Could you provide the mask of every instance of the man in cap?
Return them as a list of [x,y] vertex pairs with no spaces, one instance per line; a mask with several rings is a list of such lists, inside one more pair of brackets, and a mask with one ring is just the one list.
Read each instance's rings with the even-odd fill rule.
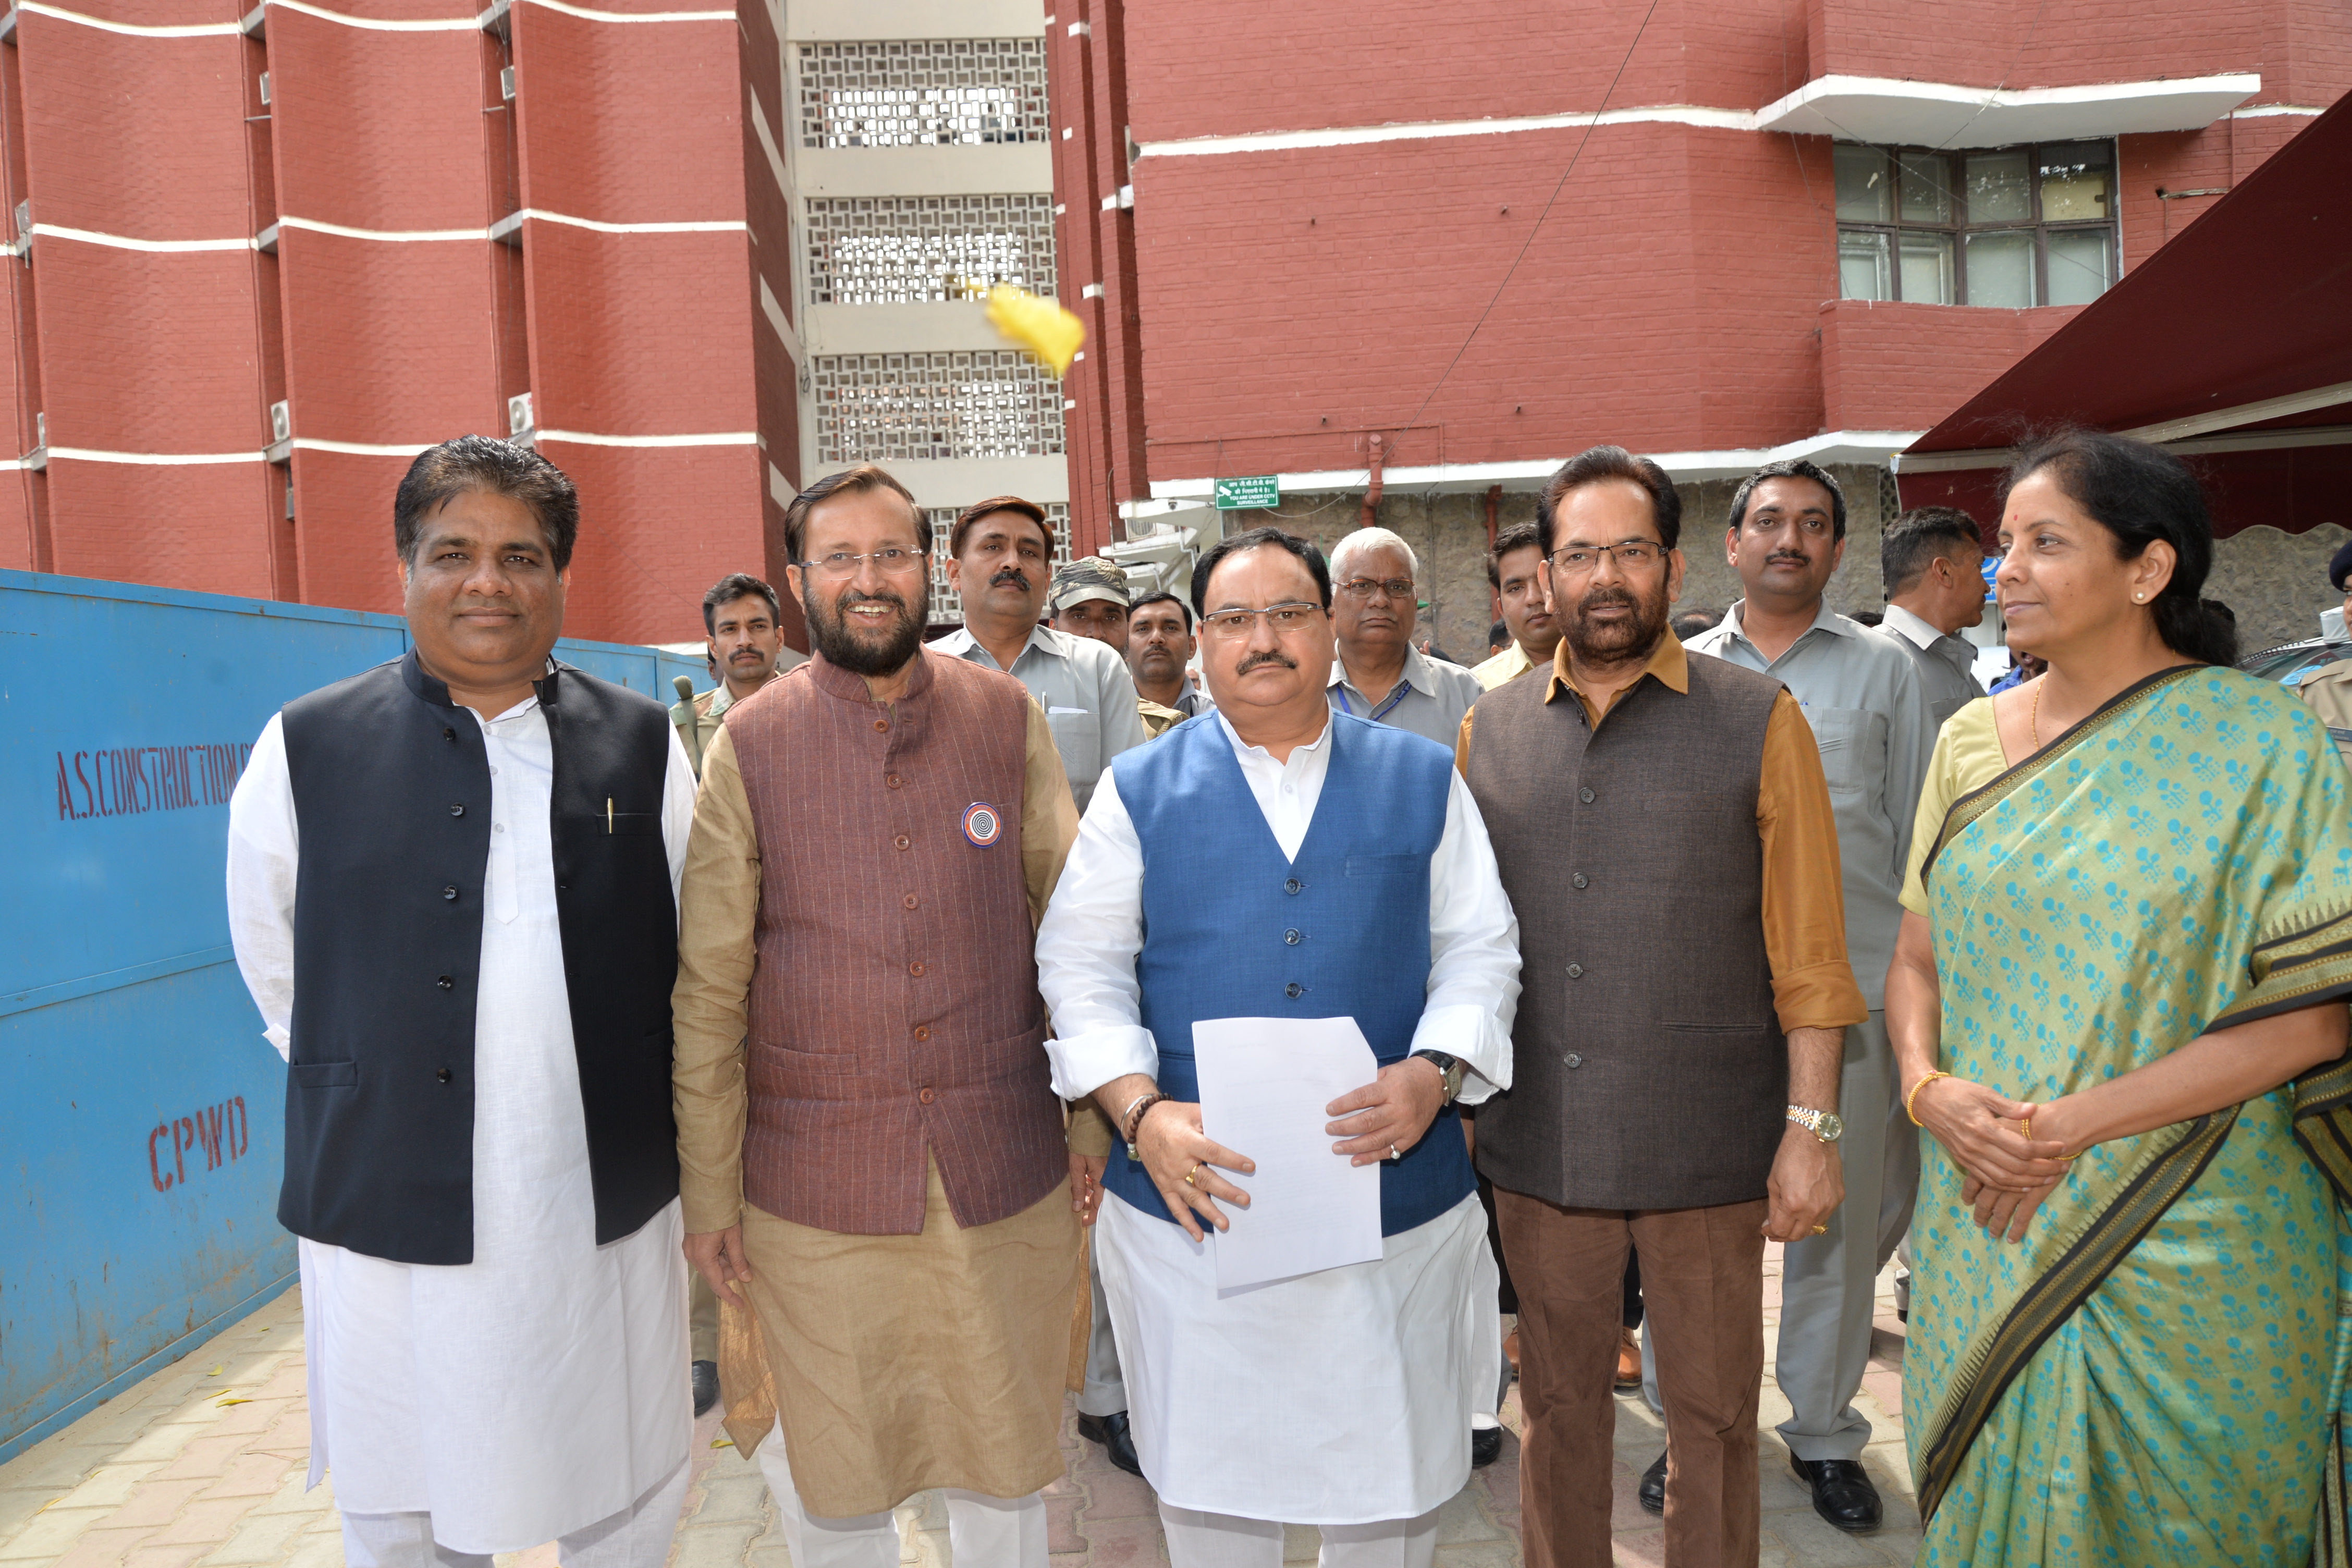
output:
[[677,735],[654,700],[554,660],[580,514],[573,483],[542,456],[502,440],[470,435],[429,448],[412,463],[394,500],[394,536],[411,647],[404,657],[295,700],[268,723],[231,800],[226,889],[235,952],[272,1045],[289,1058],[285,1173],[277,1217],[298,1239],[308,1358],[311,1487],[331,1468],[352,1568],[489,1568],[492,1555],[554,1542],[571,1568],[660,1568],[688,1482],[686,1299],[670,1077],[676,887],[691,821],[694,779]]
[[[1005,496],[977,502],[959,516],[950,538],[949,583],[962,597],[965,625],[930,646],[932,650],[1010,673],[1028,689],[1046,712],[1077,809],[1083,814],[1097,779],[1112,758],[1147,740],[1133,680],[1118,650],[1109,644],[1037,624],[1047,597],[1052,542],[1044,509],[1023,498]],[[1125,603],[1122,579],[1118,605],[1123,632]]]
[[[1047,603],[1054,628],[1072,636],[1093,639],[1109,646],[1129,660],[1133,676],[1130,594],[1124,570],[1115,563],[1097,556],[1072,561],[1054,572]],[[1139,679],[1139,712],[1148,737],[1155,737],[1190,714],[1142,694]]]

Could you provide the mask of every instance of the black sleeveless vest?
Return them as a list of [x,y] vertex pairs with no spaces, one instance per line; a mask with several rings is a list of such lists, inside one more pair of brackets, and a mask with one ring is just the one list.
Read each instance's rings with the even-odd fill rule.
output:
[[[281,721],[300,836],[294,930],[295,985],[279,1222],[299,1236],[398,1262],[446,1265],[471,1262],[475,1025],[492,787],[481,729],[412,653],[287,704]],[[675,912],[660,816],[672,738],[667,711],[650,699],[561,664],[536,686],[553,742],[552,847],[564,970],[578,1063],[600,1246],[633,1233],[678,1194],[669,1002],[676,969]]]

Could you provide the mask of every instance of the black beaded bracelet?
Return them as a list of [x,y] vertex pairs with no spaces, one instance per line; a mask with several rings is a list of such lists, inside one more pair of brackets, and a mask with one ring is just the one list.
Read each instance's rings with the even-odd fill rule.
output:
[[1129,1160],[1140,1163],[1141,1156],[1137,1140],[1142,1118],[1154,1104],[1171,1099],[1168,1095],[1156,1091],[1140,1097],[1129,1110],[1126,1127],[1122,1131]]

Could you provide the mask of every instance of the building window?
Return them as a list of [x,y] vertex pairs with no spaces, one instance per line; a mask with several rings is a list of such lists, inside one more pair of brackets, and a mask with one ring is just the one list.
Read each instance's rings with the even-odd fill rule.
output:
[[801,132],[804,148],[832,148],[1008,143],[1046,141],[1049,134],[1045,46],[1041,37],[805,43],[798,46]]
[[[952,532],[961,509],[953,508],[926,508],[933,531],[930,566],[930,625],[961,624],[963,615],[959,594],[948,584],[947,570]],[[1042,504],[1051,536],[1049,571],[1066,563],[1071,557],[1068,506],[1061,502],[1045,502]]]
[[981,300],[994,284],[1008,283],[1045,296],[1055,292],[1053,195],[1043,194],[880,197],[814,197],[806,202],[810,296],[814,303],[864,304]]
[[2111,141],[1949,152],[1834,144],[1840,282],[1843,298],[2009,308],[2088,303],[2114,284],[2117,251]]
[[1065,446],[1060,382],[1024,354],[1008,351],[814,356],[810,362],[821,464],[1061,455]]

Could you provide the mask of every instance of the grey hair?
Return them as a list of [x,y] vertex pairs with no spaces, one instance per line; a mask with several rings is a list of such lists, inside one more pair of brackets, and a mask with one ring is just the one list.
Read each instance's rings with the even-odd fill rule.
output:
[[1407,561],[1409,572],[1417,583],[1419,571],[1417,555],[1407,541],[1391,530],[1376,526],[1358,529],[1343,536],[1329,552],[1330,570],[1335,578],[1344,575],[1349,562],[1363,552],[1386,548],[1400,552]]

